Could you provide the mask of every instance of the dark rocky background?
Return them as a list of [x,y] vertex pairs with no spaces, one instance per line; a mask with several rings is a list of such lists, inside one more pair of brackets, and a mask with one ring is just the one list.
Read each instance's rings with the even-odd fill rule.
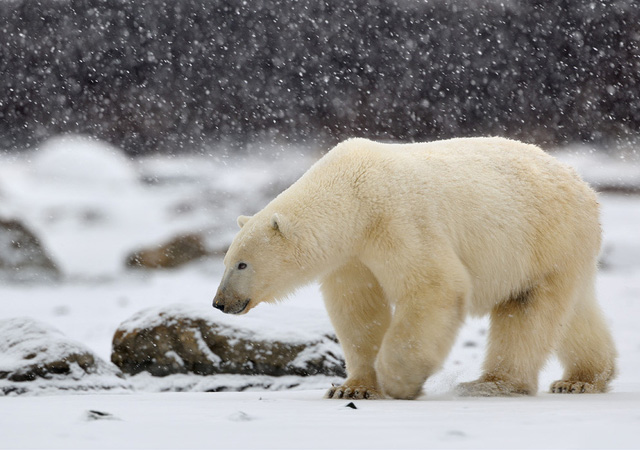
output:
[[584,141],[605,144],[634,138],[640,126],[640,3],[633,0],[591,1],[574,0],[466,1],[339,0],[282,2],[275,0],[240,1],[226,0],[7,0],[0,2],[0,149],[24,149],[59,133],[82,133],[111,142],[133,155],[162,151],[199,150],[223,141],[239,149],[254,141],[331,143],[351,135],[411,141],[467,135],[498,134],[548,145]]

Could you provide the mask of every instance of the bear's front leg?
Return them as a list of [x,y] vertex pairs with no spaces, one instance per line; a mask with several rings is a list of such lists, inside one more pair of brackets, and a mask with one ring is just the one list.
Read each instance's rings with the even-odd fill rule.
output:
[[381,398],[374,366],[375,359],[391,319],[391,309],[378,282],[369,269],[357,260],[353,260],[332,273],[322,281],[322,288],[325,304],[345,356],[348,379],[341,385],[331,387],[324,397],[338,399],[344,398],[361,399]]
[[427,293],[423,292],[421,296],[408,296],[399,300],[389,329],[385,337],[375,365],[378,381],[384,394],[397,399],[414,399],[421,394],[423,385],[427,378],[441,367],[452,346],[463,319],[464,309],[464,294],[439,288],[429,289]]

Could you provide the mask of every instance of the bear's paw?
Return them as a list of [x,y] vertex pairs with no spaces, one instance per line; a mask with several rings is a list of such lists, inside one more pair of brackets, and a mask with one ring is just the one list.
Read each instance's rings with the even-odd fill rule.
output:
[[601,393],[607,391],[606,387],[600,387],[595,384],[587,382],[581,381],[559,380],[552,383],[550,390],[551,393]]
[[529,395],[535,395],[535,390],[506,381],[500,380],[485,380],[481,379],[476,381],[461,383],[457,386],[456,390],[459,396],[468,397],[496,397],[500,396],[505,397],[509,397]]
[[353,385],[345,384],[340,386],[333,385],[325,394],[325,398],[330,399],[354,399],[358,400],[365,399],[378,399],[382,397],[375,388],[366,386],[358,385],[359,386]]

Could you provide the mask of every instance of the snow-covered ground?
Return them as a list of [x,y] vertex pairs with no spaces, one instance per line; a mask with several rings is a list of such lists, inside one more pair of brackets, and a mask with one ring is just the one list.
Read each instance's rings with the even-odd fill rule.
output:
[[[74,395],[70,394],[0,397],[0,448],[543,448],[640,448],[640,332],[637,325],[640,311],[640,195],[605,194],[601,196],[604,233],[603,265],[598,282],[598,296],[613,330],[619,351],[619,374],[609,394],[576,396],[547,394],[545,389],[562,371],[554,359],[541,374],[540,394],[532,398],[469,399],[453,396],[452,389],[458,383],[478,376],[485,346],[486,319],[468,320],[443,370],[425,384],[426,395],[415,401],[355,401],[356,410],[346,406],[348,401],[321,399],[329,380],[317,378],[289,391],[201,392],[157,392],[173,385],[206,390],[206,376],[199,387],[182,377],[159,379],[133,377],[134,392]],[[294,151],[278,153],[276,158],[168,157],[130,161],[113,149],[81,140],[56,141],[29,155],[0,157],[0,217],[21,219],[39,235],[65,275],[63,282],[42,285],[6,284],[0,286],[0,319],[26,315],[41,320],[86,345],[108,361],[112,336],[118,325],[143,308],[177,304],[208,310],[223,268],[220,259],[207,259],[174,271],[132,272],[124,266],[125,255],[139,247],[167,239],[177,232],[206,230],[213,246],[223,247],[235,233],[235,215],[253,212],[310,166],[313,157]],[[262,305],[243,317],[223,317],[256,327],[267,337],[301,328],[313,333],[332,330],[316,286],[311,285],[278,306]],[[604,158],[581,149],[572,149],[559,157],[574,163],[586,178],[600,184],[640,186],[640,164],[637,158]]]

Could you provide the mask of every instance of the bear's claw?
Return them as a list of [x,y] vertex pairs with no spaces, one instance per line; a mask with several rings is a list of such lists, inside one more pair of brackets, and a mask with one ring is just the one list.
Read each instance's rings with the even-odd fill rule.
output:
[[375,389],[364,386],[345,386],[347,385],[337,386],[333,385],[325,394],[325,398],[330,399],[341,399],[346,398],[359,400],[364,399],[377,399],[381,397],[379,393]]

